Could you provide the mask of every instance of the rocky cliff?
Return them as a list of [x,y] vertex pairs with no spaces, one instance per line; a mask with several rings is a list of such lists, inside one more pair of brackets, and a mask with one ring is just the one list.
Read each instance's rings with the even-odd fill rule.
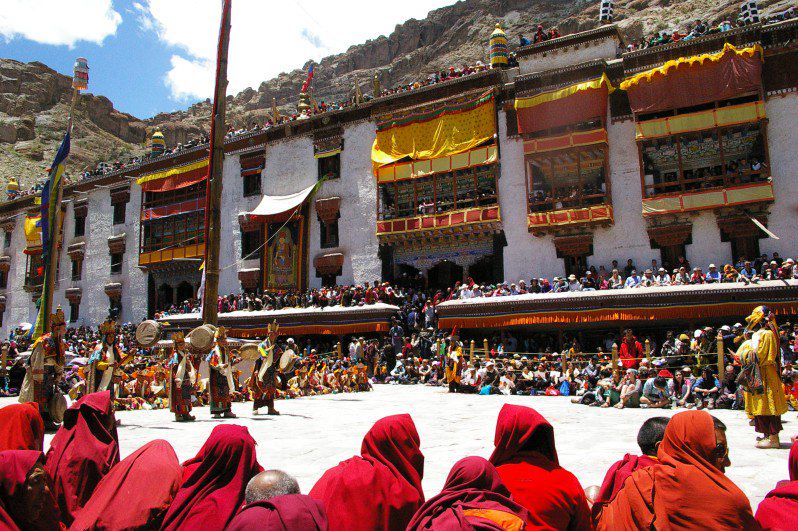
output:
[[[501,22],[513,48],[521,35],[531,36],[539,23],[548,28],[555,25],[565,34],[595,27],[598,15],[598,0],[462,0],[452,5],[432,11],[422,20],[412,19],[397,26],[392,33],[349,48],[346,52],[324,58],[316,67],[313,88],[316,101],[341,101],[352,97],[357,83],[365,94],[370,94],[375,73],[383,88],[409,83],[452,65],[472,64],[478,60],[487,60],[486,40],[496,22]],[[37,62],[25,64],[10,60],[0,60],[0,181],[14,175],[27,185],[42,175],[63,133],[71,94],[70,79]],[[210,108],[209,100],[195,104],[185,111],[160,114],[145,120],[117,111],[106,97],[87,94],[81,96],[76,112],[77,124],[70,169],[75,173],[102,160],[114,160],[142,153],[149,132],[156,126],[162,130],[169,145],[184,142],[208,127]],[[737,17],[740,0],[620,0],[615,2],[615,18],[630,43],[655,31],[688,27],[697,18],[714,23]],[[228,122],[239,128],[256,121],[262,123],[275,97],[282,112],[293,112],[308,64],[228,98]],[[783,10],[790,6],[790,0],[760,0],[760,10],[766,13]]]

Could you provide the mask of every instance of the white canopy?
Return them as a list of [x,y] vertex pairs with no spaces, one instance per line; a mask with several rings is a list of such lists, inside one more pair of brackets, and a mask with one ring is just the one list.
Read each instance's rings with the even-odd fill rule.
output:
[[314,190],[319,183],[316,183],[301,191],[293,194],[280,196],[274,196],[264,195],[260,202],[254,210],[248,213],[251,216],[263,217],[280,215],[293,209],[301,205]]

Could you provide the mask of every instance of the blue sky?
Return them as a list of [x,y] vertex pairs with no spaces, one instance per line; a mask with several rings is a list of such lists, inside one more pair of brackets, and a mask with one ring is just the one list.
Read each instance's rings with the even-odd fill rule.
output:
[[[90,92],[107,96],[118,109],[142,118],[180,109],[211,95],[220,6],[219,0],[4,0],[0,14],[0,56],[25,62],[38,61],[70,76],[75,57],[87,57],[90,68]],[[279,0],[233,0],[233,7],[228,93],[234,94],[248,86],[256,88],[259,83],[285,71],[300,67],[309,59],[318,60],[327,55],[344,51],[349,46],[391,32],[396,25],[411,17],[423,18],[429,10],[454,2],[450,0],[417,0],[389,1],[375,11],[373,3],[360,0]]]

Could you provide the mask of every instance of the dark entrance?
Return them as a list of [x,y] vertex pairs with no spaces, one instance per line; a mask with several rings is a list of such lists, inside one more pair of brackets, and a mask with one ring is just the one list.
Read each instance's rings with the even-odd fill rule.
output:
[[170,308],[174,302],[174,289],[170,285],[166,284],[162,284],[157,291],[157,302],[156,306],[158,311],[165,310]]
[[497,260],[494,255],[488,255],[481,258],[468,268],[468,276],[472,278],[477,284],[495,284],[501,282],[503,279],[497,277],[495,273],[497,268],[495,267],[494,260]]
[[456,282],[463,280],[463,268],[452,262],[445,260],[440,262],[430,269],[428,273],[428,288],[434,290],[445,290],[450,287],[453,287]]
[[194,298],[194,290],[190,283],[183,281],[177,287],[176,294],[176,298],[178,305],[187,300]]

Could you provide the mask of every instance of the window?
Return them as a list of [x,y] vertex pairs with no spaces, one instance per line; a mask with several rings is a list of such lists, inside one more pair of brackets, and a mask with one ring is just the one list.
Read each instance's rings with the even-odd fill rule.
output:
[[191,212],[145,222],[142,226],[143,235],[141,252],[149,252],[161,250],[167,247],[181,248],[189,245],[200,244],[204,242],[204,210]]
[[110,270],[111,274],[118,274],[122,272],[123,258],[123,253],[111,253],[111,263]]
[[125,223],[125,219],[126,203],[117,203],[113,205],[113,224],[116,225]]
[[597,145],[551,152],[534,156],[527,159],[527,173],[529,177],[529,203],[531,212],[541,212],[565,209],[582,208],[607,203],[606,163],[606,146],[599,144]]
[[327,223],[320,221],[320,248],[331,248],[339,246],[338,223],[338,219],[337,219]]
[[[85,226],[86,216],[75,216],[74,232],[74,236],[76,237],[85,236]],[[116,204],[115,209],[114,215],[116,216]],[[122,215],[124,222],[124,212]]]
[[732,256],[735,263],[746,260],[754,261],[760,254],[759,239],[754,235],[749,236],[741,236],[730,238]]
[[378,192],[378,219],[404,218],[493,205],[497,204],[496,183],[498,172],[498,166],[494,164],[463,169],[450,172],[436,174],[432,176],[415,178],[380,184]]
[[580,256],[566,256],[563,258],[564,262],[566,276],[575,275],[579,278],[583,275],[587,269],[587,256],[582,255]]
[[769,175],[764,137],[761,123],[751,123],[737,126],[700,131],[641,141],[639,145],[643,166],[644,196],[649,197],[661,194],[690,192],[766,181]]
[[79,318],[79,303],[74,302],[70,302],[69,305],[70,310],[69,321],[71,323],[77,322]]
[[261,193],[261,173],[260,172],[248,175],[245,175],[243,179],[243,196],[246,197],[260,195]]
[[686,244],[677,244],[660,247],[661,257],[661,265],[666,268],[668,273],[671,273],[673,269],[679,267],[679,257],[686,257]]
[[4,234],[4,247],[7,248],[11,246],[12,235],[12,231],[5,231]]
[[43,276],[44,268],[42,256],[41,254],[33,254],[29,255],[26,255],[27,262],[25,284],[28,287],[33,287],[40,286],[43,282]]
[[329,179],[336,179],[340,177],[340,153],[330,156],[318,158],[318,179],[320,180],[324,178]]
[[0,271],[0,289],[6,289],[7,287],[8,273],[3,271]]
[[261,255],[263,240],[263,234],[262,230],[257,230],[253,231],[242,231],[241,236],[241,259],[259,259]]
[[71,272],[71,281],[80,281],[82,274],[82,260],[78,259],[72,261]]

